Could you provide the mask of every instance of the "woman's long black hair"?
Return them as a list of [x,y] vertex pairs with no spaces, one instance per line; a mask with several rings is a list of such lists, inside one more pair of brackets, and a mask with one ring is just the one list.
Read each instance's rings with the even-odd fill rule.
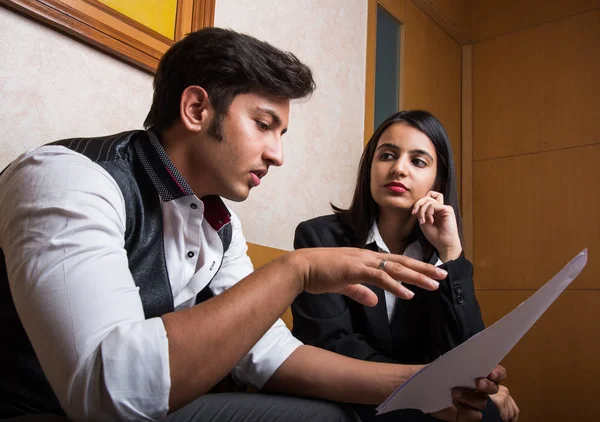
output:
[[[373,198],[370,188],[372,164],[378,142],[383,132],[392,125],[398,123],[405,124],[418,130],[425,134],[432,142],[437,154],[437,168],[435,185],[434,189],[444,194],[444,203],[452,206],[455,212],[459,233],[462,238],[462,231],[457,192],[455,169],[451,145],[449,138],[441,122],[429,112],[420,110],[410,110],[398,112],[387,118],[376,130],[367,144],[361,158],[354,195],[351,205],[348,209],[342,209],[332,204],[333,209],[340,219],[353,232],[353,242],[356,247],[364,247],[373,223],[379,216],[379,207]],[[434,250],[433,246],[423,236],[417,224],[411,237],[420,239],[426,262],[430,259]]]

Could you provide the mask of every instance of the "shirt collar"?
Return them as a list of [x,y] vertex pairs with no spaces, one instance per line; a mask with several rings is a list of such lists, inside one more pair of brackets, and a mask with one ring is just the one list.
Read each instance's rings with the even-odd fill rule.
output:
[[380,234],[377,223],[378,222],[374,221],[367,238],[367,244],[375,243],[380,251],[384,252],[389,253],[389,249],[383,240]]
[[139,157],[145,170],[152,181],[162,201],[167,202],[185,196],[195,194],[187,182],[177,169],[167,154],[160,142],[158,134],[150,130],[146,131],[147,139],[137,139],[135,145]]
[[[367,238],[367,245],[375,244],[380,252],[390,253],[389,249],[385,243],[382,238],[376,221],[374,221]],[[407,246],[406,250],[404,251],[403,255],[422,261],[424,258],[422,248],[420,243],[418,239]],[[442,263],[438,258],[436,266]]]
[[[187,182],[177,169],[164,149],[159,139],[159,135],[151,130],[146,131],[147,138],[140,137],[136,139],[135,144],[136,151],[145,170],[152,182],[159,196],[163,202],[169,202],[186,196],[195,194]],[[204,217],[213,228],[218,231],[229,223],[231,214],[219,196],[213,195],[203,197],[202,201],[204,204]]]

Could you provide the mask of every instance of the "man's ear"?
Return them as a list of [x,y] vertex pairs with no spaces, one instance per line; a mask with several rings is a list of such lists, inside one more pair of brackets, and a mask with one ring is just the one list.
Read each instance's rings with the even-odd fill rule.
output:
[[206,90],[199,86],[192,85],[187,87],[182,93],[180,103],[180,113],[181,121],[188,130],[192,132],[197,132],[201,131],[203,127],[208,127],[208,121],[213,113],[212,112],[212,107]]

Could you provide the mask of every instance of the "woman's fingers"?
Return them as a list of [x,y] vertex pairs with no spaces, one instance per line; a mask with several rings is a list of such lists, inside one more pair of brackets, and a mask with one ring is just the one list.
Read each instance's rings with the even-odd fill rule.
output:
[[435,200],[440,204],[444,204],[444,197],[442,193],[434,191],[429,191],[427,195]]
[[[416,201],[411,212],[412,216],[413,215],[417,214],[425,204],[430,203],[444,205],[444,199],[443,194],[435,191],[429,191],[426,196]],[[421,222],[421,219],[418,220]]]
[[428,222],[431,224],[435,224],[435,215],[445,212],[447,209],[451,207],[440,204],[431,199],[430,199],[419,208],[418,217],[419,223],[422,224]]
[[426,220],[425,219],[426,212],[428,208],[432,205],[433,201],[434,200],[428,199],[420,208],[418,214],[418,219],[420,224],[424,224]]
[[424,197],[415,202],[415,203],[411,212],[413,215],[417,214],[421,206],[429,200],[429,198],[428,197]]
[[427,222],[434,223],[433,216],[434,212],[442,206],[432,199],[430,198],[420,207],[419,214],[419,221],[422,225]]
[[443,208],[443,206],[438,204],[431,204],[427,209],[425,212],[425,221],[429,221],[432,224],[434,224],[434,212],[436,212],[438,207],[439,208]]

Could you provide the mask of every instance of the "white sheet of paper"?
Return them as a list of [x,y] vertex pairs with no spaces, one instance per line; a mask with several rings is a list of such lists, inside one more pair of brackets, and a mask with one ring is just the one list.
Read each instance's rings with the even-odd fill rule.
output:
[[530,297],[507,315],[489,327],[440,357],[419,371],[399,387],[377,408],[378,414],[384,413],[399,409],[419,409],[426,413],[438,411],[452,405],[451,388],[456,387],[475,388],[475,378],[486,377],[507,354],[563,291],[580,273],[587,263],[587,248],[572,260],[549,281]]

